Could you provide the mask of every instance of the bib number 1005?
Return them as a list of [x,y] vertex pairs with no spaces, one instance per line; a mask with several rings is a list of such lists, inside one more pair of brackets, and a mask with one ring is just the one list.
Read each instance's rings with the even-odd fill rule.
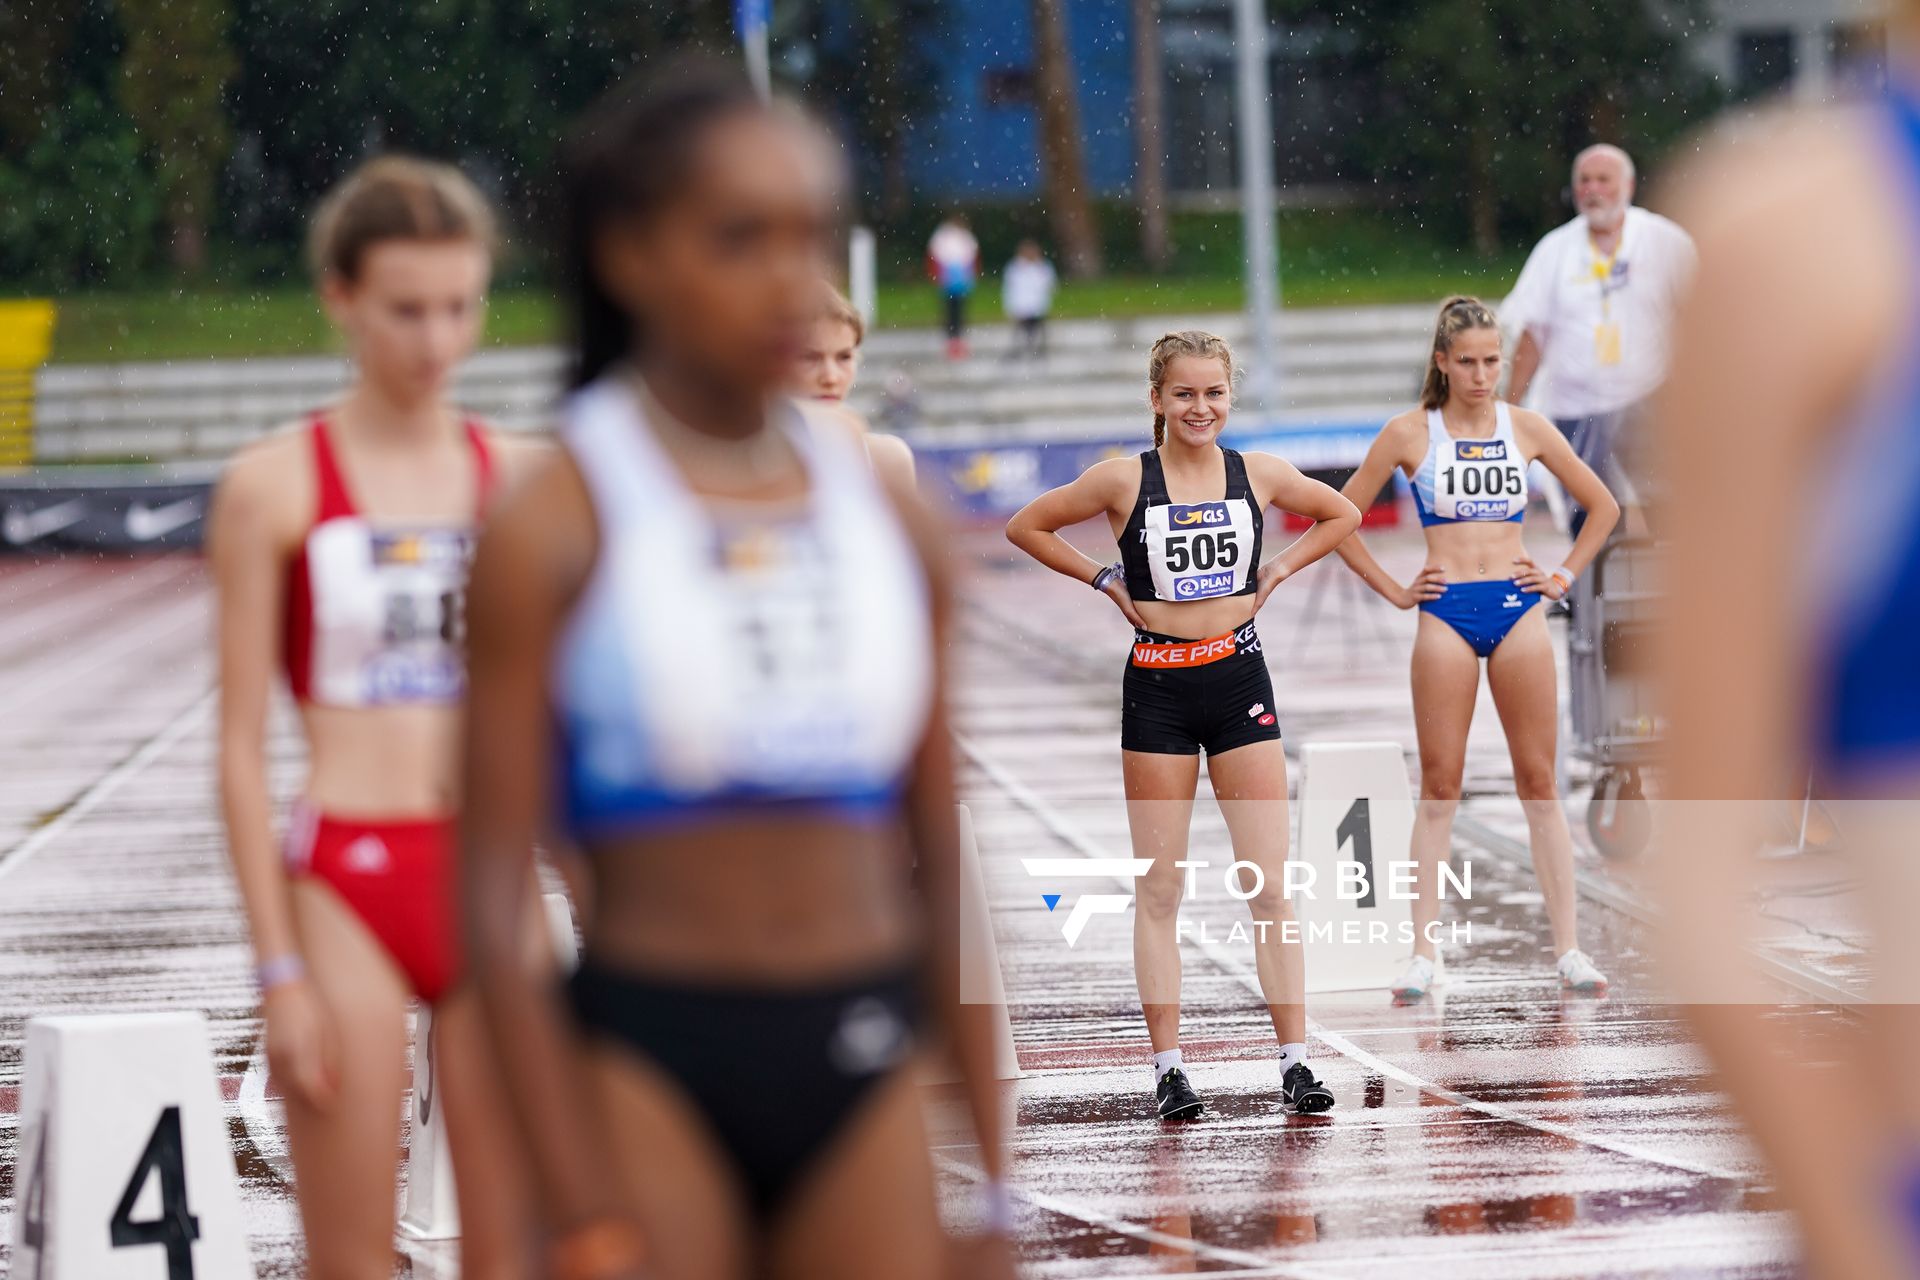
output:
[[1167,568],[1176,574],[1192,568],[1202,571],[1231,568],[1237,563],[1239,556],[1237,537],[1232,529],[1167,537],[1165,547]]
[[1454,467],[1450,465],[1442,469],[1441,474],[1447,495],[1499,497],[1516,496],[1524,492],[1525,482],[1523,470],[1515,465]]

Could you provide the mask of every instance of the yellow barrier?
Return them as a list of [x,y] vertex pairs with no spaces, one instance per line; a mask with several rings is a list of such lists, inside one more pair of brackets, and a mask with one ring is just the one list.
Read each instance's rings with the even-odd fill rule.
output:
[[46,299],[0,300],[0,466],[13,467],[29,465],[34,457],[34,421],[35,373],[50,353],[55,314],[54,302]]

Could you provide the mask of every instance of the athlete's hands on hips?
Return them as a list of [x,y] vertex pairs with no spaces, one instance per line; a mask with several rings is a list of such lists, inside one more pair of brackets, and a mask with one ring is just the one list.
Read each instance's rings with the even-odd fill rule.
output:
[[1559,600],[1566,594],[1559,580],[1543,570],[1529,557],[1523,554],[1514,558],[1512,563],[1517,567],[1512,579],[1523,591],[1540,594],[1551,600]]
[[1144,631],[1149,629],[1141,617],[1124,581],[1124,575],[1116,573],[1102,593],[1112,600],[1131,624],[1137,629]]
[[284,1093],[323,1111],[332,1105],[339,1085],[338,1052],[331,1016],[314,985],[304,977],[273,988],[263,999],[267,1057],[271,1075]]
[[1252,610],[1257,613],[1280,583],[1286,580],[1290,574],[1280,562],[1278,556],[1259,568],[1256,577],[1256,590]]
[[1444,568],[1428,564],[1408,585],[1401,587],[1391,601],[1397,608],[1406,609],[1440,598],[1447,590]]

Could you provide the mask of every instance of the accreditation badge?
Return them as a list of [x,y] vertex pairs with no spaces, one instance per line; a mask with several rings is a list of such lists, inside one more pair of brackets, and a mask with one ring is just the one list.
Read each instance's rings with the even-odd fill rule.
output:
[[1602,366],[1615,366],[1620,363],[1622,356],[1622,341],[1620,325],[1616,322],[1604,321],[1596,324],[1594,336],[1596,362]]

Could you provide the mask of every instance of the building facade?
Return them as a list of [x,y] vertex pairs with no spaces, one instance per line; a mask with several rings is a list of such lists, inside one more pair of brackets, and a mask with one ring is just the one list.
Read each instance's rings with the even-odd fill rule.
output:
[[[1040,190],[1031,0],[955,0],[945,11],[952,28],[940,42],[938,110],[915,124],[907,163],[912,187],[925,195],[962,200],[1025,199]],[[1812,100],[1879,79],[1885,71],[1885,0],[1710,0],[1712,22],[1681,35],[1691,54],[1736,102],[1782,92]],[[1378,88],[1355,69],[1363,63],[1340,28],[1308,17],[1270,27],[1270,77],[1275,118],[1288,124],[1274,133],[1275,176],[1286,197],[1310,202],[1348,191],[1365,176],[1341,171],[1342,139],[1365,127]],[[1232,202],[1236,197],[1234,0],[1158,0],[1159,31],[1163,49],[1166,153],[1171,190],[1184,203]],[[1074,65],[1089,184],[1101,196],[1124,196],[1131,185],[1134,163],[1133,21],[1131,0],[1061,0]]]

